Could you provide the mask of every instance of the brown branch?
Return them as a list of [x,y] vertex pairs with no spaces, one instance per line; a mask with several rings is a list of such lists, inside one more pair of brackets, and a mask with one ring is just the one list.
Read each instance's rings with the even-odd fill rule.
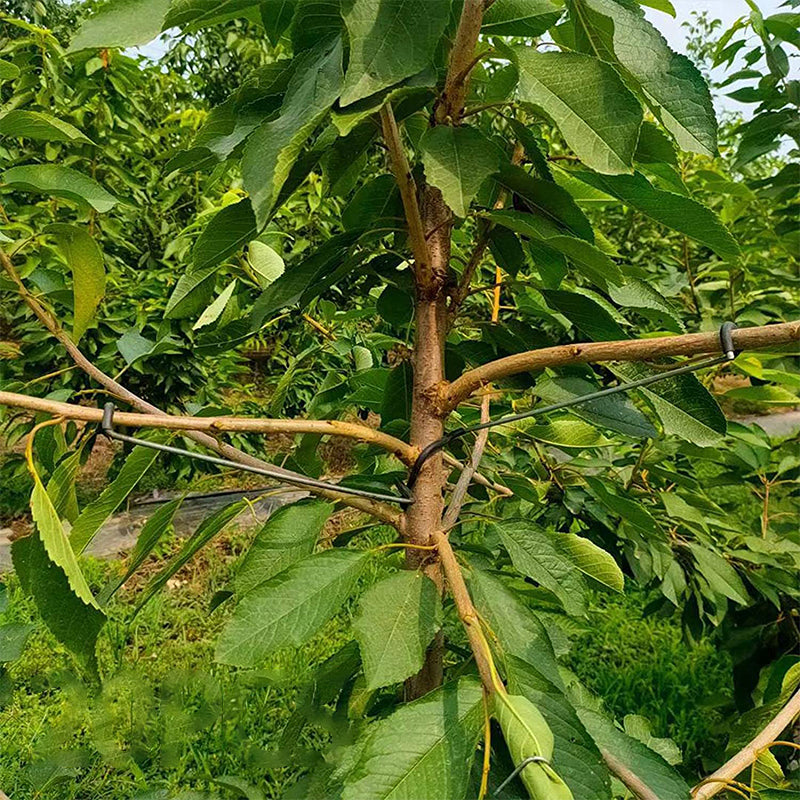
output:
[[693,789],[693,800],[707,800],[725,789],[728,781],[732,780],[755,761],[762,752],[778,738],[782,731],[788,727],[800,714],[800,691],[798,691],[789,700],[778,713],[761,731],[757,736],[710,776]]
[[601,754],[609,770],[640,800],[667,800],[659,796],[635,773],[608,751],[601,748]]
[[[513,496],[513,491],[507,487],[490,480],[477,471],[472,478],[478,484],[495,492],[504,496]],[[466,465],[447,452],[443,452],[443,458],[444,462],[456,469],[463,471],[466,467]]]
[[403,148],[398,127],[391,105],[388,101],[381,109],[380,114],[384,138],[389,152],[391,167],[400,192],[409,231],[409,236],[415,263],[415,272],[418,281],[430,283],[430,257],[427,240],[421,216],[417,195],[417,189],[406,154]]
[[[482,229],[475,247],[463,271],[457,287],[452,296],[449,311],[451,324],[464,301],[470,292],[470,285],[479,264],[488,245],[491,231],[495,225],[484,220],[480,220]],[[517,141],[510,162],[515,165],[519,165],[523,160],[525,152],[523,146]],[[493,207],[496,211],[502,209],[507,201],[507,191],[502,188]]]
[[495,688],[486,640],[480,627],[479,617],[470,597],[463,575],[447,536],[443,531],[437,531],[432,538],[437,547],[446,579],[458,613],[466,632],[484,688],[491,694]]
[[[76,365],[105,389],[141,412],[166,417],[164,412],[127,389],[94,365],[80,350],[63,330],[57,321],[27,289],[5,252],[0,249],[0,263],[18,290],[25,303],[45,327],[64,347]],[[344,495],[335,491],[310,489],[311,493],[336,501],[370,514],[403,532],[405,524],[404,515],[385,503]],[[201,431],[187,431],[187,437],[228,459],[251,466],[279,471],[288,477],[298,477],[297,473],[269,464],[230,445],[219,442],[211,436]]]
[[[417,450],[401,440],[387,434],[361,425],[333,420],[308,420],[220,417],[199,417],[117,412],[114,418],[115,423],[128,427],[143,427],[185,431],[203,431],[211,433],[228,432],[274,434],[315,434],[336,436],[353,439],[376,445],[390,452],[407,465],[413,464],[418,454]],[[32,396],[0,391],[0,406],[21,408],[87,422],[99,422],[102,418],[102,411],[97,408],[58,402]]]
[[[524,352],[496,360],[464,373],[445,390],[441,412],[446,414],[484,385],[516,374],[576,363],[593,363],[609,361],[638,362],[672,356],[687,356],[718,353],[720,349],[719,337],[716,331],[646,339],[570,344]],[[755,349],[783,345],[800,340],[800,321],[733,330],[733,343],[737,350]]]
[[[452,493],[450,503],[444,516],[442,525],[445,531],[449,530],[456,522],[465,501],[469,485],[479,466],[488,439],[489,429],[485,428],[478,433],[472,452],[469,464],[464,468]],[[487,393],[483,398],[481,408],[481,422],[489,422],[490,397]]]
[[475,63],[474,54],[483,20],[484,6],[483,0],[464,0],[463,8],[450,57],[444,89],[435,110],[435,121],[440,124],[458,124],[460,119],[468,89],[471,70]]

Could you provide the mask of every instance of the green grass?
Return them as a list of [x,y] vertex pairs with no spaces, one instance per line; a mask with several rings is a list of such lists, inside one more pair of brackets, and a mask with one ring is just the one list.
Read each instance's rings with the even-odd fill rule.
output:
[[[70,656],[42,626],[33,603],[23,595],[14,576],[5,577],[10,595],[9,609],[0,622],[19,621],[37,623],[20,660],[9,665],[13,692],[0,707],[0,788],[15,800],[122,800],[149,795],[154,790],[219,792],[221,797],[239,800],[240,794],[219,788],[214,779],[234,775],[258,786],[268,799],[280,797],[303,770],[303,753],[320,751],[325,740],[324,725],[304,728],[299,751],[290,755],[277,749],[281,734],[294,708],[297,691],[314,667],[346,643],[353,603],[314,640],[300,650],[279,653],[259,670],[240,671],[215,664],[212,651],[228,610],[223,606],[211,614],[208,603],[215,592],[227,586],[233,566],[253,535],[233,531],[205,549],[128,626],[120,621],[130,615],[145,582],[180,543],[161,547],[160,559],[123,589],[108,611],[117,619],[106,624],[98,644],[103,687],[92,687],[80,679]],[[118,566],[90,559],[84,567],[92,587],[98,589]],[[399,562],[397,553],[375,560],[363,581],[371,582]]]
[[692,647],[685,642],[677,619],[642,615],[646,600],[643,593],[634,592],[622,598],[604,596],[592,610],[587,632],[576,639],[568,660],[571,667],[585,684],[604,699],[607,709],[621,721],[626,714],[634,713],[649,718],[655,737],[672,737],[684,756],[684,771],[689,778],[704,773],[701,763],[704,757],[712,757],[725,742],[724,719],[729,716],[733,693],[732,668],[728,654],[717,651],[709,640],[702,640]]
[[[279,737],[294,707],[296,689],[314,666],[347,641],[348,609],[323,634],[300,651],[280,653],[259,671],[238,671],[214,665],[213,648],[227,610],[207,611],[212,594],[225,586],[235,562],[250,538],[235,532],[220,539],[176,576],[177,580],[128,626],[110,622],[101,636],[100,659],[104,680],[102,688],[90,687],[76,676],[71,659],[39,622],[20,660],[9,667],[14,692],[0,713],[0,788],[16,800],[128,800],[155,791],[218,791],[231,800],[239,796],[214,784],[214,778],[236,775],[259,787],[267,798],[279,798],[303,769],[302,757],[289,757],[278,749]],[[584,682],[603,697],[614,714],[639,713],[651,719],[656,736],[671,736],[685,750],[690,767],[716,743],[713,727],[720,717],[709,704],[730,691],[730,670],[727,661],[706,642],[692,649],[684,644],[675,621],[642,617],[643,596],[635,593],[625,598],[603,600],[594,608],[587,632],[577,637],[569,664]],[[36,610],[10,577],[11,604],[5,620],[36,621]],[[123,591],[112,612],[119,619],[129,613],[146,577]],[[320,749],[327,737],[323,726],[304,728],[301,753]],[[92,585],[100,586],[115,566],[94,561],[87,566]],[[383,559],[374,566],[376,574],[389,568]]]
[[[237,774],[259,785],[269,799],[280,796],[294,770],[280,766],[274,745],[292,710],[295,689],[313,663],[328,656],[344,642],[345,622],[333,625],[322,639],[297,652],[281,654],[256,673],[220,668],[213,662],[213,647],[226,612],[208,613],[208,602],[215,591],[223,587],[246,538],[238,535],[208,550],[179,575],[168,591],[153,600],[129,627],[117,622],[108,624],[100,640],[100,660],[104,681],[102,689],[88,686],[77,677],[70,657],[40,624],[29,640],[22,658],[10,667],[14,695],[0,713],[0,787],[15,800],[89,800],[130,798],[153,788],[209,790],[215,788],[213,778]],[[37,620],[35,609],[10,578],[11,608],[6,621]],[[133,609],[134,591],[126,590],[113,612],[119,617]],[[94,561],[89,573],[98,586],[113,567]]]

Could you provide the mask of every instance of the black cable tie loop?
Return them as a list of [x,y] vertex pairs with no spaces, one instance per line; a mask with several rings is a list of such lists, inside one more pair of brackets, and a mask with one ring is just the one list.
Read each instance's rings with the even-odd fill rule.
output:
[[729,321],[722,324],[719,333],[721,349],[728,361],[734,361],[740,351],[735,348],[733,343],[732,334],[738,327],[735,322]]

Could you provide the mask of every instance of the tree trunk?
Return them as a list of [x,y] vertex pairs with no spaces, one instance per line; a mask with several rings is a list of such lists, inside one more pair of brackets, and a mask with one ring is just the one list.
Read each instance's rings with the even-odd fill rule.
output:
[[[438,189],[426,185],[422,190],[421,213],[423,228],[427,235],[430,260],[428,275],[417,274],[416,295],[416,320],[413,393],[410,437],[412,445],[422,449],[442,436],[444,423],[436,409],[436,397],[445,378],[444,357],[447,317],[445,286],[449,267],[451,214]],[[443,492],[446,476],[440,451],[425,462],[414,487],[414,502],[407,512],[406,539],[413,544],[430,545],[441,524],[443,509]],[[443,671],[443,637],[439,634],[427,652],[423,670],[406,682],[405,693],[408,700],[422,696],[442,683]],[[443,591],[443,578],[438,558],[425,551],[409,549],[406,562],[411,569],[423,566],[426,573]]]

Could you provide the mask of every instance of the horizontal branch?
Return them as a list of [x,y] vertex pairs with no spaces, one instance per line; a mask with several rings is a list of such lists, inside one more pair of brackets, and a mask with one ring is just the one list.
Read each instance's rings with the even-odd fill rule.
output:
[[[162,410],[130,391],[101,370],[87,358],[61,327],[58,322],[27,289],[6,253],[0,248],[0,264],[16,286],[22,299],[44,326],[64,347],[75,364],[106,390],[143,413],[161,416],[167,416]],[[399,531],[404,530],[405,516],[390,505],[373,500],[345,495],[331,490],[309,489],[312,494],[353,507],[395,527]],[[298,477],[297,473],[272,465],[233,446],[219,441],[205,432],[191,430],[186,433],[188,438],[230,460],[250,466],[270,469],[283,473],[287,478]]]
[[[333,420],[302,420],[228,417],[200,417],[118,412],[114,415],[115,424],[127,427],[143,427],[185,431],[201,431],[212,433],[228,432],[274,434],[314,434],[338,436],[373,444],[386,450],[408,465],[413,464],[418,454],[416,449],[401,440],[380,431],[361,425]],[[103,413],[101,409],[54,401],[26,395],[0,391],[0,405],[48,413],[70,419],[88,422],[100,422]]]
[[[524,352],[496,360],[466,372],[448,386],[444,393],[441,412],[448,413],[484,385],[521,373],[577,363],[593,363],[610,361],[629,362],[642,362],[670,356],[687,356],[720,353],[720,340],[716,331],[646,339],[570,344]],[[755,349],[783,345],[800,340],[800,321],[733,330],[733,344],[737,350]]]

